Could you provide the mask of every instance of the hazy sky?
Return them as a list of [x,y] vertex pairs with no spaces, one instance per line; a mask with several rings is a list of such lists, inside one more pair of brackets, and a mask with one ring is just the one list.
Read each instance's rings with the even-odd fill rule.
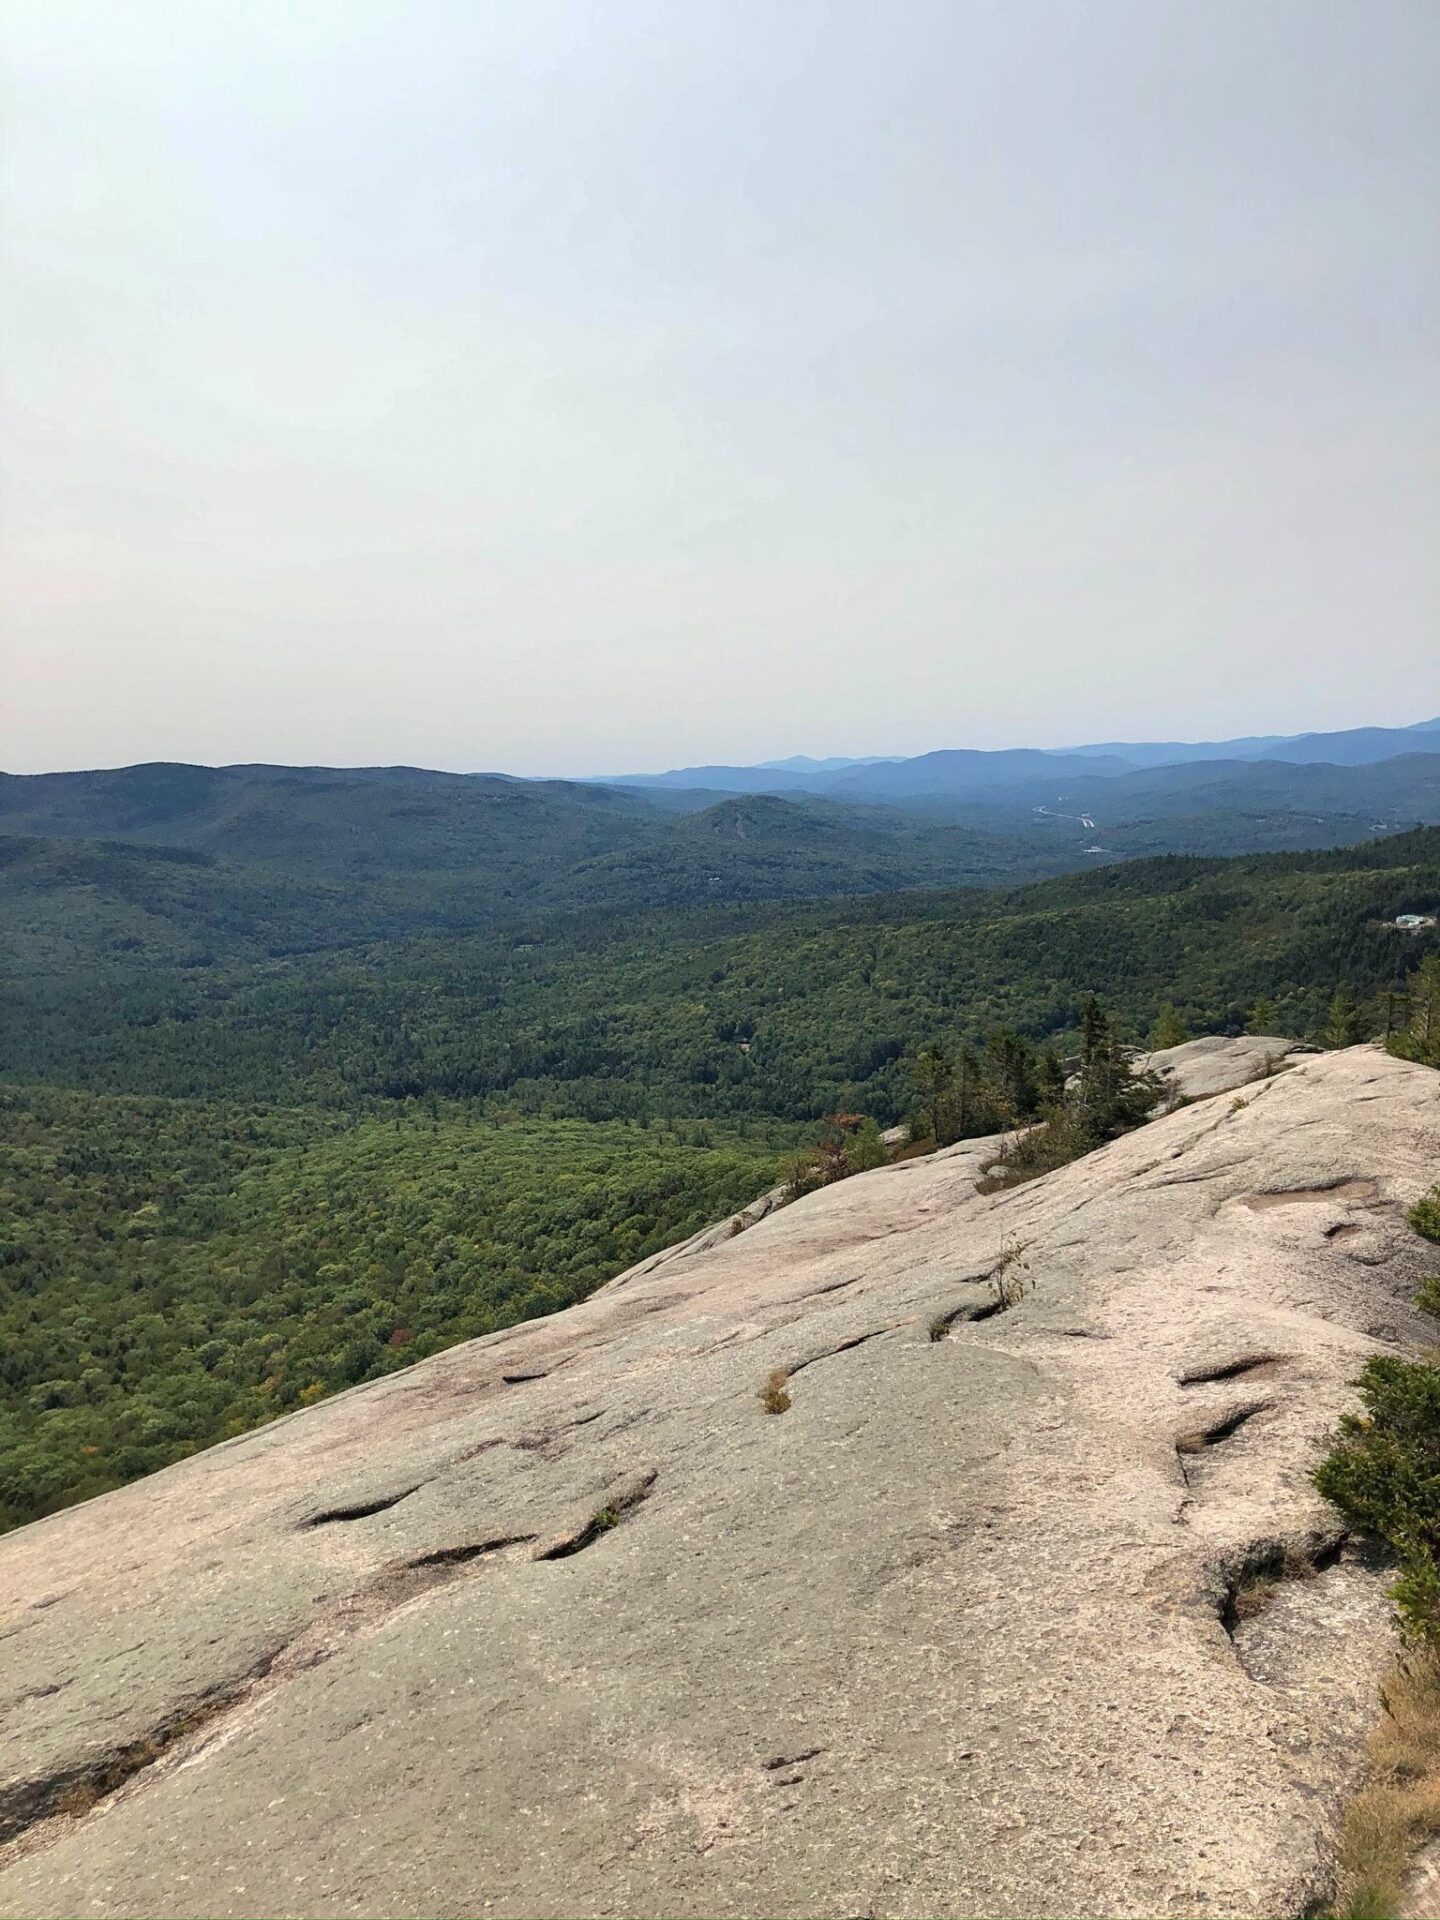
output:
[[1215,734],[1416,719],[1440,712],[1440,10],[1429,0],[182,0],[5,0],[3,766],[18,770],[169,759],[385,762],[581,773],[777,755]]

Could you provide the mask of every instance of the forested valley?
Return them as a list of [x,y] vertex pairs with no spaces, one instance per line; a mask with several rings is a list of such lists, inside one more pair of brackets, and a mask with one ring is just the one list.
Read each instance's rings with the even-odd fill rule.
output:
[[[1037,879],[1035,850],[854,812],[846,824],[750,795],[668,853],[648,811],[545,795],[554,819],[527,887],[524,834],[506,841],[484,874],[453,841],[447,789],[416,848],[416,794],[405,797],[398,849],[364,816],[296,820],[270,794],[236,823],[202,782],[216,829],[194,830],[195,795],[150,794],[140,821],[28,819],[0,844],[5,940],[0,1019],[0,1525],[15,1525],[457,1341],[569,1304],[627,1265],[787,1179],[794,1191],[874,1161],[879,1130],[908,1122],[917,1138],[981,1132],[1053,1111],[1076,1061],[1213,1032],[1259,1031],[1333,1044],[1385,1033],[1419,1048],[1407,983],[1438,949],[1436,930],[1394,925],[1440,903],[1440,828],[1422,828],[1349,849],[1123,861]],[[987,888],[932,885],[957,857],[986,865]]]

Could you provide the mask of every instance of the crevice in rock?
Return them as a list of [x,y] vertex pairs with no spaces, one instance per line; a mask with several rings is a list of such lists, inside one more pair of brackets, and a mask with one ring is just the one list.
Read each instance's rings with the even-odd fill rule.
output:
[[1227,1361],[1199,1365],[1184,1372],[1178,1377],[1181,1387],[1221,1382],[1284,1363],[1290,1356],[1269,1352],[1241,1356]]
[[993,1300],[965,1303],[934,1316],[929,1324],[929,1338],[933,1343],[945,1339],[951,1329],[958,1324],[968,1324],[987,1319],[1003,1310],[1002,1302]]
[[761,1762],[763,1770],[770,1772],[780,1772],[800,1765],[819,1756],[825,1750],[820,1745],[791,1755],[779,1755]]
[[405,1562],[406,1567],[416,1569],[462,1564],[481,1556],[514,1546],[532,1543],[538,1537],[534,1532],[489,1538],[476,1542],[458,1544],[428,1551]]
[[1373,1179],[1359,1176],[1338,1179],[1312,1187],[1256,1192],[1244,1197],[1241,1203],[1253,1213],[1284,1206],[1342,1201],[1362,1205],[1372,1205],[1380,1199],[1378,1183]]
[[513,1441],[503,1443],[518,1450],[537,1454],[550,1461],[562,1459],[569,1450],[564,1436],[576,1429],[592,1423],[603,1416],[605,1408],[597,1408],[552,1427],[522,1435]]
[[0,1710],[9,1711],[35,1700],[53,1697],[73,1683],[68,1679],[64,1681],[41,1684],[24,1689],[0,1702]]
[[1350,1536],[1344,1529],[1329,1532],[1257,1540],[1230,1560],[1217,1564],[1212,1571],[1217,1583],[1217,1615],[1226,1635],[1233,1642],[1241,1626],[1264,1610],[1280,1582],[1312,1579],[1337,1564]]
[[933,1343],[943,1340],[955,1323],[974,1310],[969,1305],[962,1305],[935,1315],[929,1322],[928,1333],[929,1340]]
[[552,1561],[570,1557],[588,1548],[607,1533],[614,1530],[631,1512],[648,1498],[658,1477],[658,1470],[650,1469],[621,1486],[600,1505],[581,1526],[552,1538],[532,1556],[535,1561]]
[[933,1320],[930,1324],[929,1337],[932,1342],[938,1342],[946,1338],[952,1328],[958,1325],[973,1325],[987,1320],[1009,1310],[1016,1302],[1007,1298],[995,1298],[986,1301],[958,1308]]
[[418,1491],[421,1482],[394,1493],[357,1504],[327,1509],[306,1518],[299,1523],[301,1531],[330,1524],[355,1521],[389,1510]]
[[973,1284],[990,1283],[994,1290],[990,1298],[977,1302],[967,1302],[934,1317],[929,1324],[929,1337],[932,1342],[942,1341],[955,1325],[980,1323],[1008,1311],[1017,1304],[1027,1290],[1022,1283],[1007,1286],[1004,1277],[1013,1260],[1003,1260],[988,1274],[979,1277]]
[[73,1766],[60,1768],[40,1778],[22,1781],[0,1792],[0,1844],[11,1842],[42,1820],[58,1817],[76,1820],[139,1773],[151,1767],[175,1747],[235,1704],[270,1670],[282,1649],[271,1649],[242,1676],[188,1699],[145,1734]]
[[[1197,1172],[1181,1174],[1169,1179],[1161,1179],[1148,1182],[1142,1190],[1148,1192],[1160,1191],[1165,1189],[1207,1184],[1244,1165],[1245,1161],[1233,1161],[1217,1164]],[[1180,1158],[1179,1153],[1171,1158]]]
[[68,1823],[83,1818],[102,1801],[184,1748],[192,1753],[213,1724],[267,1691],[326,1661],[359,1633],[380,1626],[404,1605],[460,1577],[464,1564],[534,1540],[535,1534],[499,1536],[432,1550],[411,1559],[388,1563],[361,1587],[324,1604],[291,1638],[271,1648],[243,1672],[181,1702],[145,1733],[76,1764],[0,1789],[0,1865],[18,1849],[28,1851],[57,1837]]
[[792,1378],[800,1372],[822,1361],[838,1356],[885,1334],[895,1331],[902,1322],[887,1325],[847,1339],[795,1363],[785,1370],[788,1378]]
[[796,1297],[800,1300],[810,1300],[819,1298],[859,1284],[866,1276],[862,1274],[835,1281]]
[[1230,1410],[1204,1426],[1187,1432],[1177,1437],[1174,1444],[1178,1456],[1198,1454],[1218,1445],[1230,1438],[1255,1416],[1271,1409],[1273,1403],[1269,1401],[1254,1401]]

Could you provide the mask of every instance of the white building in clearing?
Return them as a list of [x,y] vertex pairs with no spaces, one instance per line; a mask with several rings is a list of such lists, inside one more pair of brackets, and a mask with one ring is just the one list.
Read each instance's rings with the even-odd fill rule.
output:
[[1393,923],[1396,928],[1413,932],[1436,926],[1438,918],[1434,915],[1403,914],[1398,916]]

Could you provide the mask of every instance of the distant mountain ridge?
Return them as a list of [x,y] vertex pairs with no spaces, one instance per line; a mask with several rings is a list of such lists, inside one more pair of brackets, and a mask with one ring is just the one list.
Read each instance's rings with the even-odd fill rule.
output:
[[546,909],[592,912],[1019,883],[1111,861],[1163,853],[1217,855],[1333,848],[1440,821],[1440,723],[1405,729],[1357,729],[1338,736],[1304,736],[1286,752],[1137,766],[1119,752],[951,749],[898,761],[849,762],[837,768],[693,768],[631,786],[418,769],[148,764],[118,770],[0,777],[0,906],[9,923],[11,961],[45,969],[59,955],[108,939],[133,952],[224,951],[233,936],[270,953],[488,924]]
[[851,757],[842,756],[817,759],[801,754],[782,759],[758,763],[763,770],[803,773],[816,772],[836,772],[855,767],[894,763],[905,756],[873,756]]
[[805,805],[822,800],[929,817],[999,836],[1034,838],[1092,859],[1162,852],[1231,853],[1337,845],[1440,820],[1440,718],[1401,728],[1367,727],[1291,736],[1249,736],[1225,742],[1091,742],[1069,749],[945,749],[904,759],[830,763],[799,757],[762,766],[704,766],[612,780],[610,789],[648,795],[657,804],[686,809],[723,794],[767,794]]
[[475,928],[551,909],[589,913],[1020,883],[1090,863],[1063,835],[1004,835],[911,811],[812,797],[662,791],[659,796],[589,785],[391,768],[207,767],[160,762],[112,771],[0,777],[0,957],[11,970],[48,972],[67,956],[118,951],[155,959],[240,952],[246,957],[344,946],[416,932]]
[[598,784],[626,787],[697,788],[720,791],[841,793],[881,804],[900,803],[926,793],[949,794],[998,787],[1026,777],[1048,778],[1068,772],[1117,775],[1202,761],[1250,762],[1277,759],[1299,764],[1358,766],[1417,752],[1440,752],[1439,717],[1398,728],[1367,727],[1292,735],[1249,736],[1212,742],[1113,742],[1084,744],[1069,748],[941,749],[917,756],[819,759],[801,755],[749,765],[714,764],[671,769],[661,773],[608,776]]

